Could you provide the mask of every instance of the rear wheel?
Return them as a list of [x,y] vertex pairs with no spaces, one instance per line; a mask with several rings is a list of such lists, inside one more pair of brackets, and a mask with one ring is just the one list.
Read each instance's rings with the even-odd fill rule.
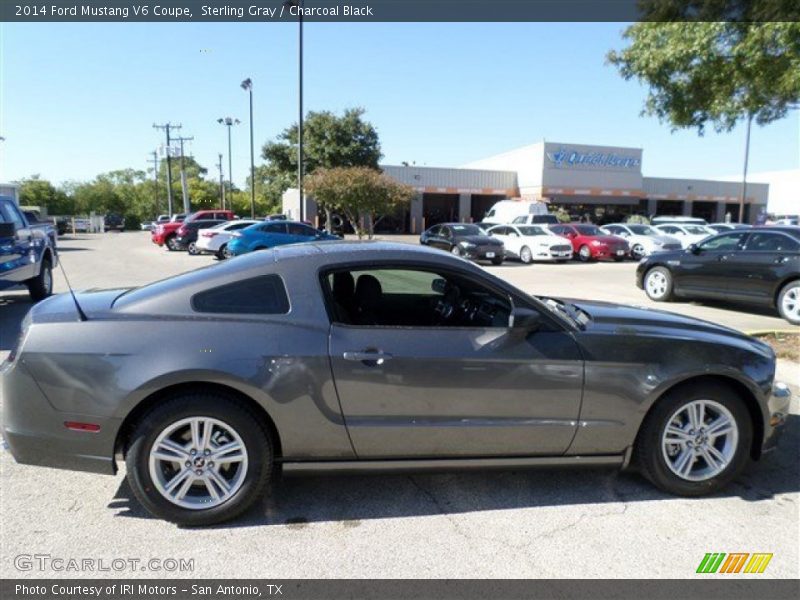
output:
[[645,274],[644,281],[644,288],[646,293],[651,300],[658,301],[668,301],[672,298],[673,288],[673,280],[670,271],[664,267],[654,267]]
[[450,250],[451,254],[455,256],[461,256],[462,253],[460,247],[456,245],[454,245]]
[[640,259],[642,258],[647,254],[642,244],[634,244],[631,250],[632,257],[636,259]]
[[220,260],[224,260],[230,257],[230,255],[227,249],[227,244],[223,244],[216,253],[217,258]]
[[196,245],[196,242],[190,242],[187,249],[189,254],[193,256],[197,255],[200,253]]
[[502,265],[504,258],[500,256],[491,259],[492,264],[496,266]]
[[220,393],[187,392],[176,395],[145,414],[135,426],[126,455],[128,478],[135,495],[144,507],[155,516],[182,525],[195,526],[210,525],[234,518],[252,506],[265,489],[272,470],[273,458],[272,440],[261,419],[244,403],[237,398]]
[[739,474],[747,464],[752,441],[753,429],[748,410],[740,397],[725,385],[714,383],[683,385],[661,398],[648,416],[637,438],[636,448],[637,458],[645,476],[664,491],[682,496],[698,496],[719,490]]
[[800,280],[796,280],[788,283],[782,289],[779,295],[777,306],[781,317],[790,323],[796,325],[800,325]]
[[34,301],[39,301],[51,295],[53,286],[52,269],[52,265],[49,257],[45,257],[42,261],[41,269],[38,275],[26,282],[30,297]]
[[578,256],[579,260],[583,262],[591,262],[592,258],[591,250],[588,245],[584,245],[579,248]]
[[529,247],[523,246],[520,251],[520,260],[525,264],[530,264],[532,261],[532,253]]

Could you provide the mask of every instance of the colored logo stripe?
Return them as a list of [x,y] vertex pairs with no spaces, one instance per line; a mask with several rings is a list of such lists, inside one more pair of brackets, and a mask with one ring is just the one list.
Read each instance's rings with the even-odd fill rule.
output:
[[739,573],[743,567],[750,553],[730,553],[721,568],[720,572],[729,574]]
[[774,555],[771,553],[757,553],[753,554],[744,571],[746,573],[763,573]]
[[703,559],[697,569],[696,573],[716,573],[726,554],[724,553],[706,553]]
[[752,554],[746,553],[706,553],[696,571],[697,573],[708,574],[737,574],[741,572],[758,574],[764,572],[773,556],[773,553],[756,553]]

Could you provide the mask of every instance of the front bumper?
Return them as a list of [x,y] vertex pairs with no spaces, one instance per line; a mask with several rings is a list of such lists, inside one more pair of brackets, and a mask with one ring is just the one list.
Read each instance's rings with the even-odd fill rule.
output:
[[486,246],[468,247],[460,246],[463,257],[474,260],[494,260],[504,258],[505,254],[504,246]]
[[791,401],[791,391],[787,385],[777,381],[773,386],[772,390],[767,402],[768,414],[768,420],[765,424],[762,452],[767,452],[775,448],[784,428],[789,412]]

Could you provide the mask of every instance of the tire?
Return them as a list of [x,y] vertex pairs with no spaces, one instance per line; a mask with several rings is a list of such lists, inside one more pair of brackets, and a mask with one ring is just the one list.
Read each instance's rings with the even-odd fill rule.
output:
[[39,274],[26,282],[30,297],[35,302],[45,299],[52,294],[53,283],[52,274],[52,265],[49,256],[43,258]]
[[450,252],[452,255],[461,257],[462,253],[460,247],[456,245],[455,245],[451,247]]
[[[683,496],[700,496],[718,491],[740,474],[749,461],[753,434],[753,426],[749,412],[742,398],[726,385],[713,382],[683,385],[670,391],[658,401],[646,418],[637,438],[635,450],[638,464],[642,472],[652,483],[665,492]],[[696,445],[697,440],[706,437],[706,433],[697,432],[689,420],[681,421],[681,417],[688,414],[687,406],[704,402],[705,421],[700,431],[707,432],[709,427],[722,418],[734,424],[733,432],[715,438],[709,436],[700,451]],[[666,430],[671,423],[673,434],[669,437],[676,442],[671,444],[665,440]],[[703,452],[717,463],[714,468],[705,460]],[[714,448],[716,454],[710,452],[708,448]],[[720,461],[719,457],[725,457],[726,461]],[[686,476],[678,475],[682,470]],[[690,457],[684,461],[683,456]]]
[[190,242],[187,249],[188,253],[193,256],[200,254],[199,250],[197,249],[196,242]]
[[525,264],[530,264],[533,260],[532,253],[529,247],[523,246],[520,250],[520,260]]
[[491,263],[496,266],[501,266],[504,260],[504,259],[501,255],[501,257],[496,257],[491,259]]
[[616,262],[621,262],[625,260],[625,256],[614,256],[613,259]]
[[578,254],[578,259],[582,262],[590,262],[594,259],[591,254],[591,250],[588,245],[584,245],[579,248]]
[[646,256],[646,252],[644,248],[641,244],[635,244],[631,250],[631,255],[633,258],[638,260]]
[[[273,443],[269,432],[261,419],[251,408],[237,397],[218,392],[185,391],[166,399],[144,414],[134,426],[126,454],[126,464],[129,482],[136,498],[152,515],[183,526],[203,526],[224,522],[235,518],[247,510],[262,496],[273,471]],[[180,434],[190,436],[191,426],[184,423],[191,418],[205,418],[204,424],[214,419],[212,433],[218,441],[211,440],[208,445],[214,450],[231,441],[239,441],[244,447],[243,458],[222,468],[200,454],[193,455],[185,454],[192,438],[187,436],[183,449],[175,440],[181,441]],[[172,437],[174,461],[160,459],[150,455],[154,444],[174,427],[177,437]],[[190,462],[194,462],[182,480],[178,480],[178,488],[173,498],[182,492],[188,477],[192,479],[182,500],[166,498],[166,485],[174,481]],[[221,486],[197,481],[196,473],[203,473],[204,478],[213,479],[213,470],[233,488],[228,498]],[[214,498],[211,492],[212,487],[219,498]],[[201,438],[204,426],[197,429]],[[185,507],[178,502],[192,504]]]
[[224,260],[230,257],[230,255],[228,251],[227,250],[227,244],[223,244],[218,250],[216,253],[216,257],[220,260]]
[[800,325],[800,280],[796,280],[788,283],[782,288],[778,297],[777,308],[781,317],[793,325]]
[[648,270],[644,277],[643,286],[648,297],[652,300],[658,302],[662,302],[670,301],[673,296],[673,279],[670,271],[666,267],[657,266]]
[[168,250],[171,251],[178,251],[179,249],[177,246],[176,240],[175,239],[175,235],[172,235],[165,240],[165,244]]

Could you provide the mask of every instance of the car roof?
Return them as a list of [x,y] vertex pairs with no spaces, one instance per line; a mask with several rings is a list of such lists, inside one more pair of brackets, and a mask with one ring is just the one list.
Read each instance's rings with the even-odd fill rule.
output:
[[772,225],[768,226],[753,227],[750,231],[753,233],[762,232],[781,232],[792,236],[793,237],[800,238],[800,226],[784,225]]

